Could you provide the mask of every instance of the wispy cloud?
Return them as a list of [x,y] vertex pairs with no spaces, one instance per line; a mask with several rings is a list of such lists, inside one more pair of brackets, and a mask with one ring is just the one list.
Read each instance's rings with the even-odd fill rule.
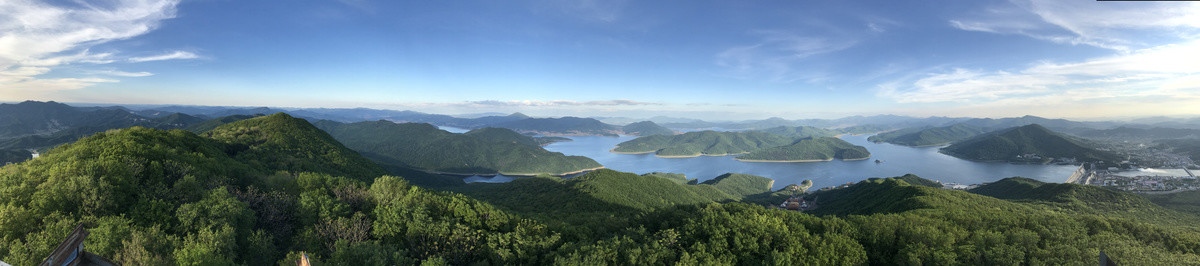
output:
[[1017,34],[1057,43],[1077,45],[1086,45],[1126,52],[1152,44],[1139,43],[1137,34],[1149,29],[1157,29],[1174,33],[1180,29],[1200,29],[1200,4],[1176,2],[1167,3],[1140,2],[1134,3],[1044,0],[1013,0],[1007,5],[995,6],[959,19],[949,20],[950,25],[958,29],[1003,34]]
[[116,76],[125,77],[143,77],[155,75],[153,73],[147,72],[128,72],[116,70],[100,70],[98,71],[94,71],[94,73],[102,75]]
[[22,97],[11,93],[19,91],[29,92],[77,89],[101,82],[116,82],[110,79],[86,78],[69,78],[43,79],[35,77],[49,72],[56,66],[79,63],[90,64],[107,64],[115,61],[113,53],[91,53],[88,48],[101,43],[130,38],[144,34],[156,28],[161,21],[175,16],[175,7],[180,0],[144,0],[108,1],[100,3],[69,2],[52,4],[42,1],[20,0],[0,1],[0,49],[0,92],[6,92],[11,97]]
[[777,82],[791,82],[803,76],[792,67],[805,58],[815,55],[839,51],[853,46],[856,42],[851,40],[836,39],[828,37],[808,36],[781,30],[760,30],[751,32],[760,40],[755,44],[728,48],[716,55],[716,64],[727,69],[730,75],[736,78],[747,79],[761,78]]
[[180,59],[195,59],[200,57],[192,52],[182,51],[174,51],[174,52],[151,56],[141,57],[135,57],[129,58],[129,62],[139,62],[158,61]]
[[491,106],[632,106],[655,105],[662,105],[661,103],[643,102],[621,99],[616,100],[582,101],[554,100],[547,101],[535,100],[521,100],[503,101],[495,100],[473,101],[468,101],[467,104]]
[[1126,97],[1200,98],[1200,80],[1195,73],[1200,73],[1200,40],[1185,43],[1165,45],[1121,54],[1069,63],[1042,62],[1017,72],[958,69],[949,72],[933,73],[911,82],[898,81],[880,85],[877,95],[905,103],[957,102],[964,103],[995,102],[1016,104],[1033,102],[1052,103],[1076,102],[1084,100]]

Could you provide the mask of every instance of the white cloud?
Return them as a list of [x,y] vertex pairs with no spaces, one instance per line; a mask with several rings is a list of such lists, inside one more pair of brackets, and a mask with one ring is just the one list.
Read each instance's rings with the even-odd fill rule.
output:
[[1073,102],[1095,99],[1112,99],[1120,97],[1146,97],[1193,98],[1200,96],[1200,40],[1185,43],[1166,45],[1134,51],[1130,53],[1090,59],[1071,63],[1057,63],[1043,62],[1017,72],[996,71],[990,72],[962,69],[941,73],[933,73],[912,82],[897,81],[879,86],[878,95],[904,103],[923,103],[946,102],[975,103],[985,102],[1018,104],[1036,102],[1050,103]]
[[63,2],[52,4],[43,1],[21,0],[0,0],[0,74],[0,89],[10,101],[40,91],[71,90],[102,82],[116,82],[116,80],[93,78],[69,78],[41,79],[34,77],[49,72],[56,66],[79,63],[104,64],[115,62],[113,53],[90,53],[89,48],[98,44],[135,37],[153,30],[161,21],[175,16],[175,7],[180,0],[125,0],[98,2]]
[[126,77],[143,77],[155,75],[153,73],[145,72],[128,72],[116,70],[102,70],[100,71],[95,71],[96,74],[115,76]]
[[1007,5],[991,7],[961,19],[949,20],[950,25],[963,30],[1005,34],[1017,34],[1058,43],[1077,45],[1087,45],[1125,52],[1153,45],[1139,42],[1138,37],[1149,29],[1154,29],[1172,32],[1179,29],[1200,30],[1200,3],[1168,2],[1110,2],[1047,0],[1014,0]]
[[185,51],[174,51],[174,52],[158,55],[142,57],[135,57],[129,58],[129,61],[134,62],[160,61],[164,60],[183,59],[192,59],[199,58],[199,56],[193,53]]
[[777,82],[791,82],[805,75],[799,73],[792,67],[803,59],[815,55],[839,51],[853,46],[856,42],[849,40],[837,40],[832,38],[807,36],[785,31],[771,30],[760,30],[751,33],[759,38],[759,42],[755,44],[728,48],[716,55],[716,64],[727,69],[731,76],[743,79],[762,78]]

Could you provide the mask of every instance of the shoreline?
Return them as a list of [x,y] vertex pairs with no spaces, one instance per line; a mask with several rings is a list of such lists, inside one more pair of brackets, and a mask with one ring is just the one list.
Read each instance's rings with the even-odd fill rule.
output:
[[[485,173],[461,173],[443,172],[427,170],[419,170],[419,171],[431,174],[444,175],[460,177],[480,176],[483,177],[493,177],[500,175],[518,177],[533,177],[546,173],[505,173],[501,172]],[[568,175],[577,174],[592,171],[603,169],[607,167],[601,166],[599,167],[589,168],[573,171],[556,174],[548,174],[548,175],[560,177]]]
[[[654,154],[655,157],[666,158],[690,158],[704,156],[721,156],[738,155],[747,154],[750,152],[744,152],[740,153],[736,153],[716,154],[702,154],[704,153],[693,155],[662,155]],[[658,151],[636,152],[625,152],[615,151],[615,148],[608,151],[612,153],[623,154],[640,154],[655,153]]]
[[715,157],[722,156],[736,155],[747,154],[750,152],[742,152],[744,153],[728,154],[730,153],[722,154],[708,154],[686,155],[661,155],[655,154],[654,156],[662,158],[690,158],[704,156],[711,156]]
[[[765,160],[743,159],[735,158],[735,160],[746,162],[757,162],[780,163],[796,163],[819,162],[826,162],[836,160],[833,158],[828,159],[820,160],[822,159],[799,160]],[[870,156],[862,158],[841,159],[839,160],[846,161],[855,161],[866,160],[870,158]]]

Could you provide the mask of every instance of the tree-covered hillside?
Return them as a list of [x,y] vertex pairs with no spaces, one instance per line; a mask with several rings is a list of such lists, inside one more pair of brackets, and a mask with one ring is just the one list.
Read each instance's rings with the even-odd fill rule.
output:
[[[325,170],[344,172],[338,169],[304,169],[318,172],[287,172],[292,167],[276,168],[247,159],[235,144],[220,142],[180,130],[166,131],[142,128],[132,128],[101,133],[53,150],[38,160],[0,168],[0,214],[0,260],[16,265],[36,265],[78,224],[91,231],[84,244],[86,250],[125,265],[254,265],[293,264],[302,250],[317,262],[347,265],[400,265],[420,263],[465,264],[471,263],[512,264],[540,263],[553,248],[562,244],[559,235],[534,222],[526,220],[461,195],[437,192],[411,186],[402,178],[384,176],[363,181],[330,175]],[[253,153],[259,156],[286,157],[303,147],[281,147]],[[273,139],[303,139],[303,136],[285,136],[300,131],[271,131],[279,127],[258,127]],[[307,160],[354,160],[324,157]]]
[[780,126],[761,130],[758,131],[795,138],[824,137],[833,137],[842,133],[841,131],[807,126],[790,127]]
[[400,124],[387,121],[376,121],[345,124],[331,121],[319,121],[315,124],[349,147],[381,163],[430,171],[461,174],[493,174],[498,173],[514,175],[561,174],[602,167],[598,162],[582,156],[567,156],[560,153],[547,151],[527,137],[507,129],[497,128],[482,129],[466,134],[456,134],[441,130],[429,124],[407,123]]
[[203,121],[182,129],[195,133],[200,134],[211,130],[222,125],[234,122],[252,118],[259,116],[257,115],[232,115]]
[[788,137],[761,132],[733,132],[699,131],[670,136],[658,135],[643,137],[621,143],[612,151],[623,153],[654,153],[661,156],[688,156],[711,155],[740,154],[765,148],[786,145],[792,143],[792,139]]
[[536,147],[542,146],[537,140],[532,137],[524,135],[508,129],[499,128],[485,127],[486,128],[475,129],[464,133],[464,135],[491,142],[513,143]]
[[835,159],[848,160],[852,160],[865,159],[871,156],[865,147],[852,144],[843,140],[832,137],[818,137],[816,138],[805,138],[788,145],[767,148],[756,150],[744,155],[738,156],[737,159],[751,161],[826,161]]
[[621,127],[622,134],[640,136],[663,135],[673,135],[676,133],[672,130],[661,126],[651,121],[642,121],[640,122],[632,123]]
[[[732,174],[691,186],[662,174],[641,175],[603,170],[568,179],[548,177],[523,178],[507,184],[469,184],[452,188],[467,195],[412,186],[402,177],[349,178],[334,173],[357,174],[334,162],[360,162],[362,158],[338,149],[301,120],[278,114],[223,125],[209,132],[215,139],[180,130],[165,131],[138,127],[102,132],[44,153],[42,158],[0,168],[0,260],[15,265],[36,265],[78,224],[90,231],[83,248],[124,265],[265,265],[294,263],[302,251],[318,264],[347,265],[511,265],[516,264],[627,265],[726,264],[733,265],[794,264],[1073,265],[1094,263],[1101,250],[1122,265],[1183,265],[1200,263],[1200,222],[1193,216],[1136,201],[1125,192],[1099,191],[1079,185],[1030,184],[1031,190],[1009,185],[1010,200],[965,192],[912,185],[900,179],[872,179],[847,187],[805,195],[819,206],[809,214],[737,202],[770,193],[770,179]],[[765,204],[778,205],[778,197]]]
[[593,135],[614,136],[621,131],[618,127],[604,123],[592,118],[566,117],[559,118],[529,118],[518,120],[501,122],[487,125],[493,127],[497,127],[510,129],[522,133],[534,133],[546,135]]
[[941,127],[915,128],[882,133],[869,137],[868,140],[874,142],[885,142],[899,145],[910,146],[933,146],[942,145],[970,138],[987,132],[982,128],[960,123],[949,126]]
[[253,165],[288,171],[315,171],[322,168],[320,172],[366,180],[386,174],[384,169],[350,149],[344,146],[328,134],[302,119],[292,117],[282,112],[271,115],[241,120],[222,125],[204,133],[205,136],[227,144],[228,149],[237,153],[235,157]]
[[1082,162],[1094,162],[1098,161],[1115,162],[1121,161],[1118,157],[1111,153],[1097,150],[1079,140],[1051,131],[1037,124],[1028,125],[996,131],[958,142],[941,149],[943,153],[960,158],[972,160],[1022,162],[1040,163],[1045,161],[1049,158],[1073,158]]

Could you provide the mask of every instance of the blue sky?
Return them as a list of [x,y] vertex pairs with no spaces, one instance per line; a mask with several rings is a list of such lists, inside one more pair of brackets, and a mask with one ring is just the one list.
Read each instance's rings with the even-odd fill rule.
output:
[[454,114],[519,111],[534,115],[618,116],[643,117],[662,115],[715,119],[836,117],[861,114],[883,114],[996,117],[1030,115],[1075,118],[1200,115],[1200,6],[1192,3],[1158,2],[1099,2],[1083,0],[981,1],[402,1],[352,0],[243,1],[221,0],[50,1],[0,0],[0,101],[41,100],[128,104],[176,104],[297,107],[366,107]]

